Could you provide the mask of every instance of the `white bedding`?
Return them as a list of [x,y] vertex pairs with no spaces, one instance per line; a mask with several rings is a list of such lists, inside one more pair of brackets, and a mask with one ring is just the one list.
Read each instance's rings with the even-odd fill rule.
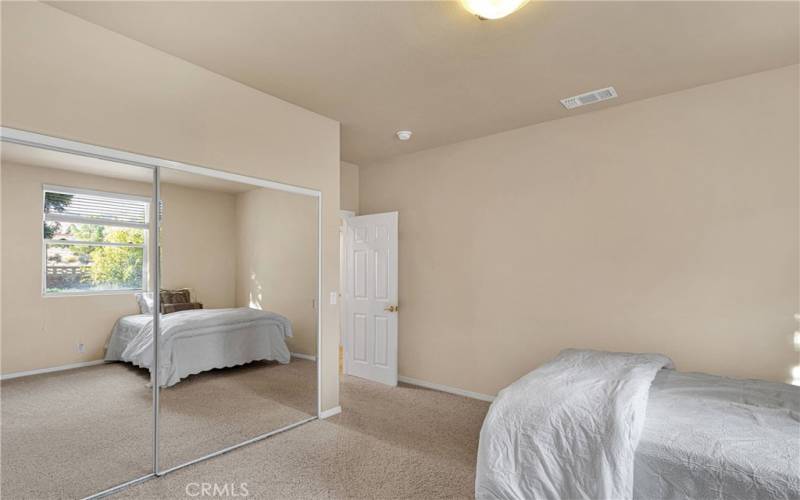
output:
[[[290,353],[284,339],[292,336],[291,324],[287,318],[274,313],[247,308],[211,309],[191,310],[162,315],[160,320],[161,340],[159,347],[159,383],[163,386],[171,386],[189,375],[212,369],[239,365],[257,360],[273,360],[285,363],[290,362]],[[148,315],[134,315],[121,318],[115,325],[109,342],[105,359],[109,361],[125,361],[144,368],[151,369],[153,356],[152,346],[153,338],[152,317]]]
[[633,491],[635,452],[644,423],[649,386],[660,368],[673,366],[669,358],[656,354],[631,354],[569,349],[561,352],[554,360],[531,372],[500,392],[490,408],[481,430],[477,464],[476,497],[506,499],[630,499]]
[[597,499],[799,499],[800,493],[800,388],[791,385],[753,380],[737,380],[697,373],[682,373],[660,367],[672,367],[669,359],[658,355],[637,355],[570,350],[501,391],[490,409],[481,432],[476,481],[477,498],[554,499],[592,498]]
[[738,380],[698,373],[683,373],[664,369],[656,377],[651,387],[645,427],[636,453],[634,497],[645,499],[715,499],[722,500],[755,499],[800,499],[800,388],[791,385],[757,380]]

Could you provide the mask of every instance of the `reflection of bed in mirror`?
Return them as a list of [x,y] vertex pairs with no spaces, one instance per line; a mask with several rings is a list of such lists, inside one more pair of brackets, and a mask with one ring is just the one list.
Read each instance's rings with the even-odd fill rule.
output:
[[[159,346],[159,386],[168,387],[191,375],[219,368],[226,368],[263,360],[274,361],[284,364],[289,363],[291,356],[285,340],[292,336],[292,326],[288,319],[276,313],[249,308],[187,310],[161,315],[160,320],[161,342]],[[105,361],[124,361],[149,370],[152,366],[153,324],[152,314],[138,314],[121,317],[114,326],[105,357]]]

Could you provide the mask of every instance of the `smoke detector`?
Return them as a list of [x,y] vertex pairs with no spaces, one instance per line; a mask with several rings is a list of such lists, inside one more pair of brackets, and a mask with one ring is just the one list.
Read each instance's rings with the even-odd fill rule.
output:
[[396,132],[396,135],[398,139],[402,141],[409,141],[412,135],[412,131],[406,130],[401,130]]
[[607,87],[575,96],[559,100],[566,109],[572,109],[594,103],[611,99],[616,98],[618,95],[613,87]]

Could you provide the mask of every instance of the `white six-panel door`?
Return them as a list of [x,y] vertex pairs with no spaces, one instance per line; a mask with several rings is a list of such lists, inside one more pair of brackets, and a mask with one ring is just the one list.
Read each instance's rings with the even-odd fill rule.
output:
[[345,243],[346,258],[345,263],[344,306],[345,322],[345,370],[348,374],[391,385],[397,385],[398,371],[397,353],[398,303],[397,275],[398,271],[398,212],[351,217],[346,220],[347,228]]

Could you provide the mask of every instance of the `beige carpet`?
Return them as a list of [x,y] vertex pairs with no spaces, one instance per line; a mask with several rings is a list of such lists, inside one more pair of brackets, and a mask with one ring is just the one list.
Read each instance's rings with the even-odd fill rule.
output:
[[[152,428],[151,391],[147,386],[148,372],[119,363],[109,364],[3,381],[0,385],[1,417],[0,457],[2,478],[2,498],[79,498],[152,472]],[[286,365],[265,362],[195,375],[161,392],[161,441],[162,467],[167,468],[316,414],[316,363],[297,359]]]
[[[342,414],[324,421],[316,421],[215,458],[127,489],[114,498],[190,498],[204,482],[241,491],[243,482],[251,498],[465,498],[472,497],[478,436],[488,403],[405,385],[392,388],[350,377],[341,378]],[[2,498],[76,498],[148,472],[150,448],[149,393],[144,372],[118,363],[2,382]],[[162,392],[164,464],[181,462],[314,412],[314,401],[299,388],[310,387],[313,395],[314,363],[297,360],[286,366],[263,363],[198,375]]]
[[127,489],[114,498],[192,498],[186,493],[196,494],[200,483],[216,484],[221,488],[235,486],[241,495],[241,483],[245,483],[250,498],[301,499],[312,498],[394,499],[399,498],[468,498],[473,496],[476,453],[480,427],[488,407],[488,403],[405,385],[392,388],[350,377],[343,377],[341,385],[342,414],[323,421],[316,421],[196,465]]

